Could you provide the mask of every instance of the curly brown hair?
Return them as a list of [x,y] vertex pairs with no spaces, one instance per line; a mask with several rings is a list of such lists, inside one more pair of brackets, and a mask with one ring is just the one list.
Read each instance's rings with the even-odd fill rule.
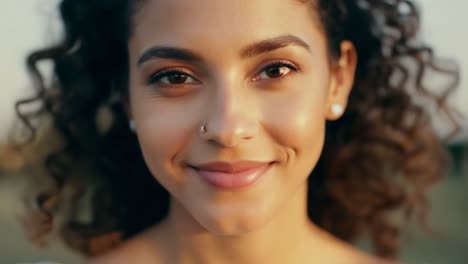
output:
[[[414,94],[423,95],[451,117],[445,102],[448,95],[458,83],[458,70],[439,67],[430,47],[418,40],[420,14],[413,2],[405,0],[310,0],[311,8],[316,9],[328,41],[330,58],[339,58],[339,45],[344,40],[349,40],[355,45],[359,59],[348,107],[341,120],[327,123],[325,147],[320,160],[309,178],[308,210],[311,220],[338,237],[350,241],[364,235],[370,237],[378,255],[391,258],[398,255],[400,226],[389,218],[390,214],[400,210],[409,216],[414,212],[424,220],[428,207],[425,195],[429,186],[444,175],[448,162],[446,151],[432,130],[429,115],[415,100]],[[34,52],[28,57],[27,64],[37,88],[34,96],[16,103],[17,114],[31,134],[29,142],[38,141],[36,122],[49,118],[54,131],[54,140],[61,140],[61,147],[50,152],[44,158],[44,166],[55,183],[36,197],[38,208],[29,224],[36,223],[30,231],[35,240],[49,232],[58,206],[66,203],[68,215],[59,227],[65,243],[87,255],[96,255],[166,217],[170,195],[151,175],[143,160],[136,138],[129,129],[126,111],[122,101],[127,96],[128,60],[127,41],[132,33],[131,16],[143,1],[111,0],[63,0],[60,9],[65,28],[64,41],[56,46]],[[451,77],[450,83],[436,91],[425,87],[423,80],[427,72],[437,73]],[[54,82],[47,88],[37,65],[43,60],[52,60],[54,64]],[[79,220],[80,202],[85,194],[91,194],[91,221]],[[27,113],[22,107],[41,102],[40,110]],[[62,195],[67,189],[72,191],[72,195]]]

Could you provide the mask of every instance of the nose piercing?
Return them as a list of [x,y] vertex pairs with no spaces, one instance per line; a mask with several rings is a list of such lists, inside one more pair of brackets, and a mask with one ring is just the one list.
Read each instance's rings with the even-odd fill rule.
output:
[[208,131],[207,128],[206,123],[204,124],[203,125],[200,129],[201,133],[204,134]]

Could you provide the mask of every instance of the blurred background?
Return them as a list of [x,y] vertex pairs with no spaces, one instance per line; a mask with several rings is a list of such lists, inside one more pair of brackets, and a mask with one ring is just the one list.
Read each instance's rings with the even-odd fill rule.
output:
[[[462,131],[448,143],[447,147],[453,155],[453,160],[450,175],[431,191],[430,198],[432,205],[429,221],[441,235],[437,238],[422,230],[417,223],[409,224],[403,234],[403,261],[410,264],[435,264],[468,263],[468,119],[461,120]],[[15,100],[30,93],[32,84],[26,72],[24,61],[26,54],[32,50],[53,44],[60,39],[61,28],[56,7],[59,0],[30,0],[26,1],[2,0],[0,4],[0,31],[4,33],[1,41],[0,58],[0,124],[0,158],[10,153],[2,148],[15,118],[13,107]],[[22,212],[22,194],[28,177],[17,173],[8,173],[8,167],[15,166],[14,159],[10,157],[11,164],[0,164],[0,264],[20,263],[44,260],[51,260],[69,264],[80,263],[81,258],[64,247],[58,238],[51,238],[49,246],[42,249],[34,247],[27,239],[17,218]],[[465,13],[468,8],[468,0],[418,0],[422,10],[423,25],[421,37],[433,46],[437,56],[456,59],[461,69],[461,83],[459,88],[450,98],[451,103],[468,118],[468,83],[466,79],[468,72],[468,21]],[[435,113],[435,125],[441,137],[445,137],[450,129],[449,124],[441,121]],[[45,62],[40,65],[43,72],[50,72],[52,66]]]

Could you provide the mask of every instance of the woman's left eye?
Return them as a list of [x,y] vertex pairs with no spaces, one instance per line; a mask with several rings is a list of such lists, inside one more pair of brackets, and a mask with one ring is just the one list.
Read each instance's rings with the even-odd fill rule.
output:
[[271,64],[264,68],[260,74],[254,78],[254,81],[265,79],[269,79],[280,78],[287,75],[292,71],[298,71],[299,69],[294,65],[290,63],[286,62],[278,62]]
[[157,84],[162,85],[173,86],[196,83],[195,79],[189,75],[181,71],[177,70],[164,70],[160,72],[152,75],[147,82],[150,85]]

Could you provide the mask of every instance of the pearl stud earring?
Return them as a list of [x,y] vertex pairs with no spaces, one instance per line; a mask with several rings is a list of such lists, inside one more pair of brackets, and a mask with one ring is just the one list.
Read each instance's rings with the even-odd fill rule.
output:
[[130,120],[129,123],[129,127],[131,131],[135,131],[135,121],[134,120]]
[[344,110],[342,105],[340,104],[332,104],[331,108],[332,114],[336,116],[340,116],[343,112]]

